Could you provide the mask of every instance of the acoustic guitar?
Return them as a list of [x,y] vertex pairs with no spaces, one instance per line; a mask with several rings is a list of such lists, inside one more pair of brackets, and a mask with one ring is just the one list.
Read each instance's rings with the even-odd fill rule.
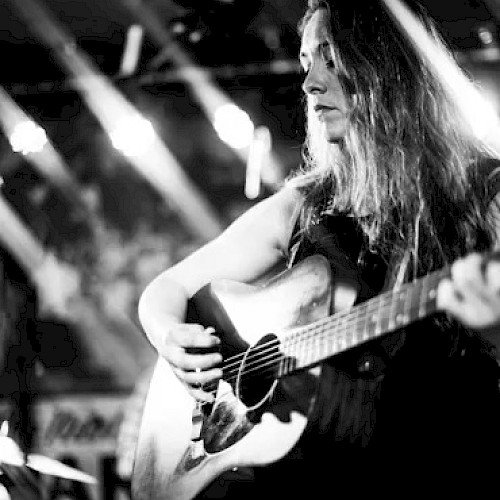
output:
[[144,408],[136,453],[132,484],[134,500],[152,499],[187,500],[193,498],[223,472],[239,467],[258,466],[277,461],[287,454],[302,435],[314,403],[322,362],[331,357],[388,333],[436,311],[436,288],[440,280],[449,274],[449,269],[445,268],[354,306],[357,289],[347,281],[332,283],[330,265],[324,257],[315,254],[259,286],[224,280],[211,283],[200,290],[191,300],[201,324],[214,327],[221,339],[223,377],[214,387],[205,388],[214,391],[215,401],[207,406],[197,404],[163,358],[157,359]]

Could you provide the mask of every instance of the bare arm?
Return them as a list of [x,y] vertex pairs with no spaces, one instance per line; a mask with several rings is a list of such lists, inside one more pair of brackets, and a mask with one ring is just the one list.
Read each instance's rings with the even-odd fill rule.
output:
[[[208,395],[201,390],[192,388],[196,384],[204,384],[221,376],[221,371],[215,366],[221,361],[220,354],[187,354],[185,348],[190,347],[212,347],[218,343],[217,337],[199,325],[184,324],[188,298],[206,284],[222,278],[245,282],[253,281],[277,264],[285,255],[292,230],[300,197],[296,190],[288,187],[257,204],[235,221],[218,237],[199,249],[179,263],[163,272],[146,287],[139,301],[139,317],[146,334],[155,348],[170,364],[179,378],[190,385],[192,394],[199,399],[207,399]],[[201,373],[194,370],[201,369]]]

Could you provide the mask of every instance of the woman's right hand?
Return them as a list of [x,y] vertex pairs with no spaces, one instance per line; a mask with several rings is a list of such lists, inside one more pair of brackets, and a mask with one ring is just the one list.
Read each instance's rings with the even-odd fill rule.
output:
[[251,283],[262,277],[283,262],[302,198],[300,193],[295,187],[291,186],[281,190],[255,205],[230,225],[223,233],[153,279],[143,291],[138,304],[138,316],[146,336],[159,353],[170,365],[179,379],[185,383],[191,393],[197,400],[212,401],[214,397],[207,386],[223,376],[219,365],[223,359],[216,351],[219,341],[213,329],[204,327],[198,324],[185,323],[190,298],[208,284],[221,279],[226,279],[244,283]]
[[212,327],[205,328],[198,324],[179,323],[168,326],[160,342],[156,343],[156,347],[160,355],[164,357],[169,363],[177,377],[183,382],[190,393],[197,401],[210,402],[214,400],[215,394],[206,386],[217,387],[214,383],[222,377],[222,369],[218,366],[222,361],[222,355],[216,351],[221,339],[214,335],[215,331]]

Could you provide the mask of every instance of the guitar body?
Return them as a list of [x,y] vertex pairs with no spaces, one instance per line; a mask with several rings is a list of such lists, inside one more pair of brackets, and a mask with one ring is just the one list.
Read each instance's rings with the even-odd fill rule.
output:
[[354,301],[356,293],[353,287],[341,282],[332,290],[329,262],[321,256],[312,256],[260,286],[248,285],[226,280],[210,284],[199,291],[192,299],[200,324],[214,326],[221,339],[221,351],[226,365],[223,378],[218,384],[215,402],[193,419],[196,412],[195,402],[164,359],[158,359],[151,381],[142,420],[132,481],[133,499],[158,499],[187,500],[192,498],[222,473],[237,467],[265,465],[283,458],[298,441],[306,426],[308,415],[313,407],[321,365],[280,377],[275,370],[262,370],[263,376],[255,376],[251,361],[258,358],[260,366],[266,367],[266,358],[284,358],[281,340],[289,330],[326,317],[334,310],[349,307]]

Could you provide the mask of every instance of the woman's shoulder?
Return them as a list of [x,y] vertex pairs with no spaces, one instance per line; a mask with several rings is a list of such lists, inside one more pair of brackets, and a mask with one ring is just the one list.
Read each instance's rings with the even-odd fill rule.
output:
[[277,191],[254,206],[252,211],[257,213],[266,220],[275,224],[278,218],[280,223],[287,227],[294,225],[299,213],[304,199],[301,191],[292,185],[285,184]]
[[300,206],[304,199],[304,195],[300,187],[292,183],[286,183],[273,195],[276,197],[281,199],[282,203],[290,208],[295,209]]

